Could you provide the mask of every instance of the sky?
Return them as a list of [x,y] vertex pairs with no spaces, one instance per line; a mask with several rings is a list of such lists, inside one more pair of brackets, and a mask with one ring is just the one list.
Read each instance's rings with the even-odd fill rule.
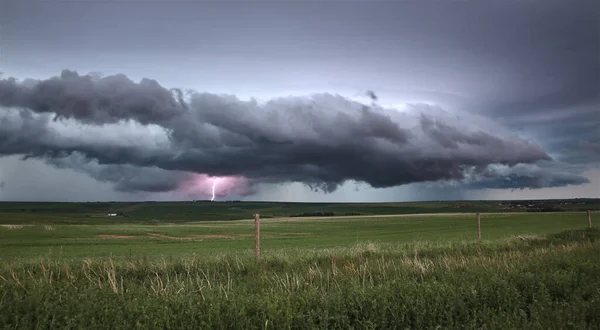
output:
[[240,200],[319,202],[364,202],[485,199],[600,198],[600,4],[589,0],[389,1],[333,0],[319,1],[140,1],[50,1],[4,0],[0,7],[0,200],[41,201]]

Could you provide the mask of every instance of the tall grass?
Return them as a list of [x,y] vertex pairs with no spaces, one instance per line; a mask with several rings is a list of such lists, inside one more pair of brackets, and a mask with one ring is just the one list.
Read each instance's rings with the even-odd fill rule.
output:
[[0,327],[4,329],[54,328],[117,329],[182,328],[293,328],[297,329],[334,328],[471,328],[504,329],[600,328],[600,232],[595,230],[565,232],[547,237],[523,237],[495,242],[384,244],[361,244],[351,248],[277,251],[268,253],[258,260],[252,257],[229,254],[192,258],[172,258],[88,259],[81,261],[47,259],[40,262],[12,261],[0,264]]

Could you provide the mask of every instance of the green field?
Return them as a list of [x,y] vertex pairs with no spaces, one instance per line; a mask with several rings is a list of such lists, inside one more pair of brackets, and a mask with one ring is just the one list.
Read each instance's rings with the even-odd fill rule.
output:
[[[250,253],[254,245],[254,222],[249,220],[218,221],[191,223],[130,224],[123,217],[120,223],[98,224],[40,224],[0,224],[0,256],[3,260],[35,258],[61,258],[65,259],[103,257],[121,258],[138,256],[161,257],[201,255],[225,252],[236,253]],[[378,217],[269,218],[261,220],[261,245],[264,252],[291,249],[348,247],[361,243],[407,243],[417,241],[444,242],[471,240],[476,238],[476,215],[467,213],[455,215],[390,216]],[[519,235],[530,235],[559,232],[570,229],[584,228],[587,224],[587,216],[583,213],[526,213],[522,214],[482,214],[482,237],[491,240]]]
[[[597,210],[598,203],[575,203],[551,202],[553,207],[562,206],[562,212],[544,212],[512,209],[498,214],[499,202],[360,204],[189,203],[0,203],[0,329],[49,328],[122,329],[179,328],[360,328],[470,328],[503,329],[600,328],[600,232],[588,228],[586,209]],[[254,232],[253,213],[261,213],[261,259],[253,257]],[[482,241],[476,238],[476,212],[481,212]],[[332,212],[338,216],[306,217],[314,212]],[[594,211],[591,217],[598,220],[600,212]]]

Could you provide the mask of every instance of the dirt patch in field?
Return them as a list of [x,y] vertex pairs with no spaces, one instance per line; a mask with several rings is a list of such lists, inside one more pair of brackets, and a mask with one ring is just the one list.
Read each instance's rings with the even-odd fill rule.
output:
[[179,236],[171,236],[160,234],[149,234],[148,237],[159,238],[177,240],[190,240],[213,239],[231,239],[243,237],[249,237],[252,235],[248,234],[229,235],[217,234],[212,234],[198,235],[178,237]]
[[136,238],[136,236],[126,235],[98,235],[99,238],[110,239],[131,239]]
[[[300,222],[309,220],[328,220],[332,221],[351,220],[361,220],[371,218],[393,218],[416,217],[471,217],[477,213],[419,213],[417,214],[404,214],[360,215],[356,215],[348,216],[344,215],[330,216],[320,216],[298,217],[289,217],[271,218],[261,219],[261,222],[266,223],[273,222],[271,223],[288,222]],[[523,212],[517,212],[515,213],[485,213],[485,215],[489,215],[496,214],[500,215],[513,214],[526,214]],[[242,221],[247,221],[245,220],[239,220]],[[247,220],[251,221],[255,220]]]
[[6,229],[13,230],[22,229],[26,227],[33,227],[33,225],[28,224],[24,225],[8,224],[2,224],[1,226],[0,224],[0,228],[4,228]]
[[3,224],[5,225],[0,225],[1,228],[3,228],[11,230],[18,229],[22,229],[23,227],[23,225],[17,225],[7,224]]
[[129,235],[117,235],[103,234],[98,236],[99,238],[110,239],[121,239],[150,238],[159,239],[182,240],[186,241],[189,240],[216,239],[231,239],[243,237],[249,237],[253,235],[248,234],[229,235],[213,234],[202,235],[184,236],[172,236],[161,234],[151,234],[135,236]]
[[[244,238],[253,237],[253,234],[237,234],[233,235],[217,234],[191,235],[193,236],[172,236],[161,234],[151,234],[135,236],[127,235],[113,235],[103,234],[98,236],[99,238],[110,239],[128,239],[143,238],[164,239],[184,241],[188,241],[208,239],[229,239]],[[309,233],[284,233],[276,235],[271,235],[265,234],[261,235],[262,238],[274,238],[294,236],[306,236],[311,234]]]

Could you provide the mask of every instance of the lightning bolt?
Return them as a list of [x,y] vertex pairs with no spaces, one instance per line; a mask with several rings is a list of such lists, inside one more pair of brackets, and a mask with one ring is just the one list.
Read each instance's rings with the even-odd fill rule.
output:
[[218,178],[214,178],[212,186],[212,196],[211,201],[214,201],[215,197],[215,192],[216,186],[218,182]]

